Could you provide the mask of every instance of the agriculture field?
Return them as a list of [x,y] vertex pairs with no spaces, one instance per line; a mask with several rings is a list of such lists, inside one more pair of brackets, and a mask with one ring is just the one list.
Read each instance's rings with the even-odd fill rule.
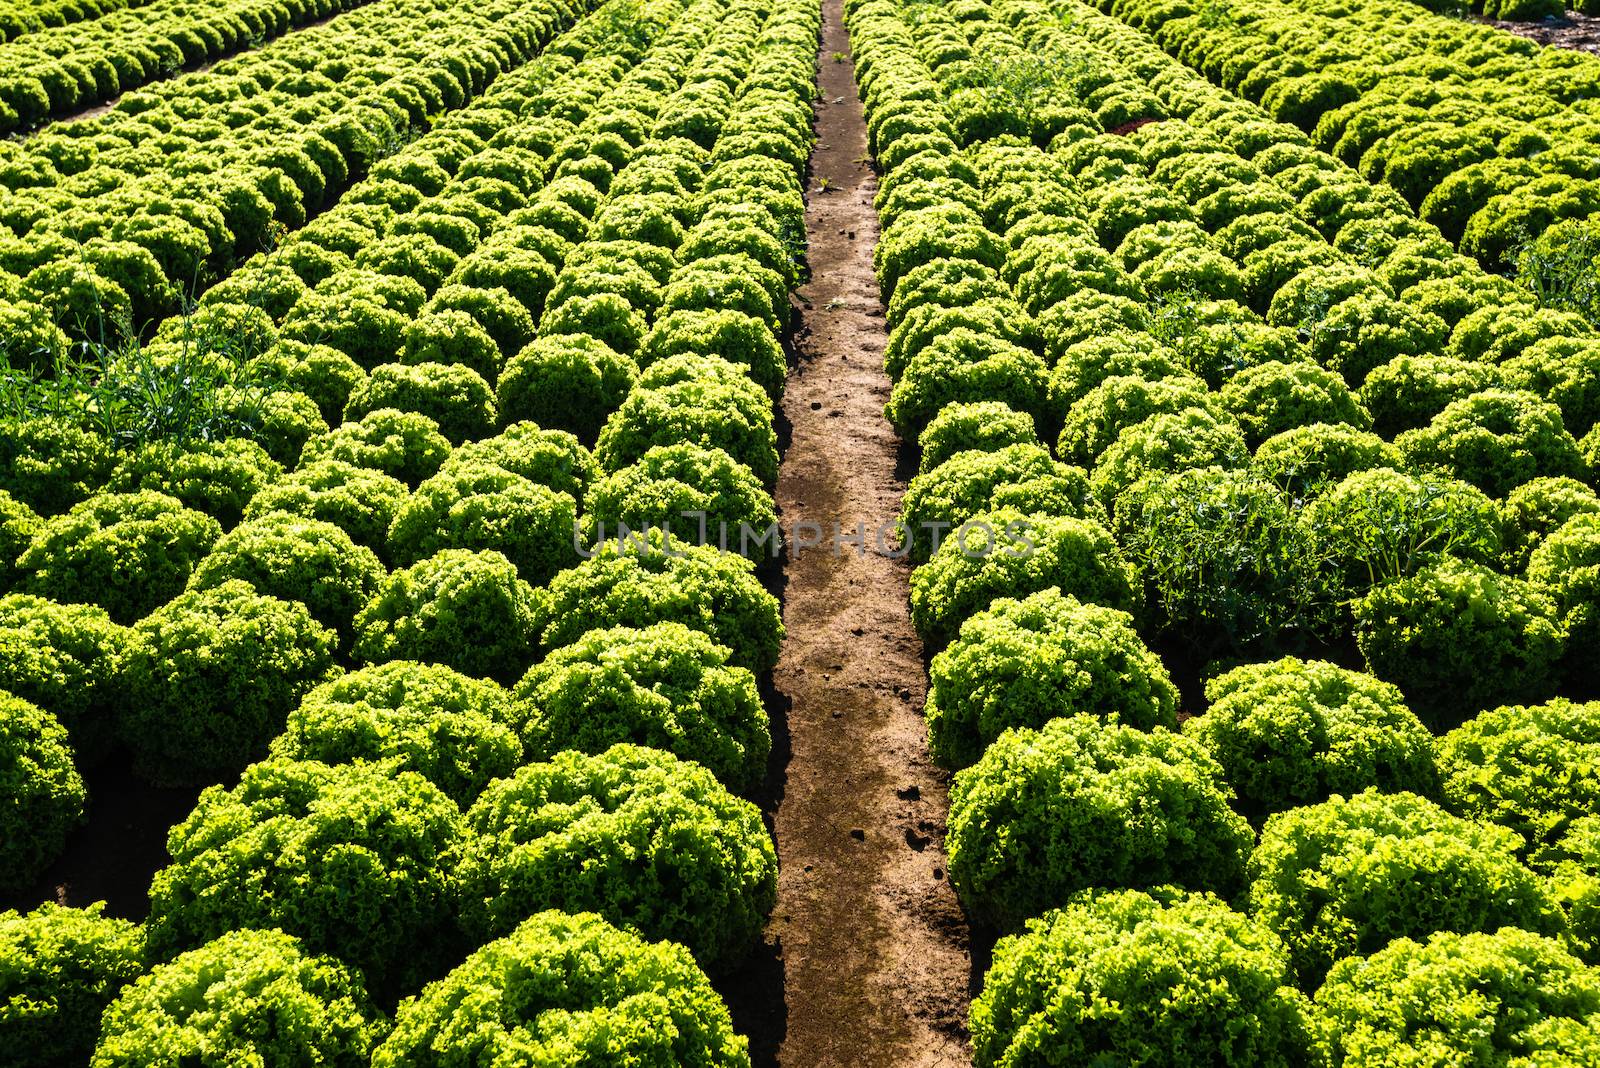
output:
[[0,1064],[19,1067],[401,1066],[1600,1066],[1600,56],[1542,41],[1582,41],[1586,14],[1519,0],[1469,10],[1405,0],[233,0],[0,3],[0,707]]

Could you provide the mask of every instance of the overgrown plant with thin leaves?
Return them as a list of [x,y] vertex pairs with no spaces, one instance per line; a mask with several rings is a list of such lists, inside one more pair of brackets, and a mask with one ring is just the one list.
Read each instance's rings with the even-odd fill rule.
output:
[[0,418],[51,418],[82,427],[104,437],[113,449],[130,451],[157,442],[183,443],[255,436],[261,430],[267,397],[281,386],[244,366],[248,357],[228,335],[186,331],[182,341],[153,350],[131,342],[79,342],[49,354],[47,369],[6,361],[0,364]]
[[1600,324],[1600,238],[1600,227],[1572,221],[1552,228],[1535,240],[1524,245],[1517,259],[1517,281],[1535,294],[1542,306],[1579,313],[1592,322]]

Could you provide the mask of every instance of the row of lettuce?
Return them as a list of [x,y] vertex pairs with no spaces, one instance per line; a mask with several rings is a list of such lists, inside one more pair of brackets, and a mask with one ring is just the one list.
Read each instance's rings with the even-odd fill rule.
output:
[[[971,918],[1004,934],[970,1019],[977,1063],[1305,1064],[1496,1063],[1511,1055],[1580,1065],[1600,1056],[1596,751],[1600,706],[1558,696],[1594,692],[1600,597],[1599,343],[1582,317],[1540,307],[1532,294],[1461,255],[1399,197],[1317,150],[1300,131],[1207,84],[1141,34],[1072,0],[964,0],[942,5],[855,0],[847,8],[873,149],[885,177],[875,203],[885,226],[876,262],[889,322],[890,420],[922,453],[901,517],[912,538],[911,614],[933,655],[926,711],[933,757],[955,771],[948,839],[950,875]],[[1207,676],[1204,713],[1182,697],[1156,647]]]
[[[224,1057],[270,1064],[749,1064],[747,1048],[706,976],[736,968],[757,944],[776,891],[776,853],[751,794],[764,780],[772,738],[756,680],[775,663],[783,624],[750,559],[717,546],[720,525],[770,528],[788,289],[795,279],[819,10],[764,0],[612,0],[535,59],[378,166],[313,223],[212,290],[183,333],[163,333],[140,357],[161,364],[225,343],[225,358],[268,363],[299,390],[258,393],[258,438],[156,445],[117,456],[85,429],[43,419],[4,426],[8,596],[0,599],[6,814],[0,874],[11,885],[34,877],[82,815],[82,769],[122,746],[151,782],[210,785],[171,835],[143,926],[53,905],[0,917],[0,1012],[25,1064],[145,1065]],[[681,512],[703,515],[711,538],[616,533],[685,522]]]
[[93,18],[45,28],[0,42],[0,133],[10,134],[114,99],[184,69],[217,60],[355,6],[347,0],[237,0],[221,6],[186,0],[152,0],[135,8],[116,6]]
[[112,111],[93,120],[55,123],[31,137],[0,142],[0,326],[4,327],[4,353],[13,367],[52,371],[67,340],[112,344],[142,336],[253,254],[278,244],[418,133],[449,122],[450,114],[481,95],[503,72],[527,62],[594,3],[566,2],[464,4],[456,0],[379,0],[198,73],[126,94]]
[[1387,184],[1464,252],[1495,271],[1530,257],[1535,268],[1555,258],[1580,237],[1589,251],[1586,310],[1595,315],[1593,253],[1600,209],[1600,168],[1592,149],[1600,124],[1600,59],[1584,52],[1550,48],[1469,21],[1433,14],[1407,0],[1351,5],[1332,0],[1242,0],[1218,9],[1177,0],[1105,0],[1101,9],[1148,33],[1173,55],[1220,86],[1259,104],[1275,118],[1302,128],[1321,147],[1371,180]]
[[119,11],[138,6],[140,0],[43,0],[7,0],[0,8],[0,41],[7,41],[46,29],[98,18],[113,11]]

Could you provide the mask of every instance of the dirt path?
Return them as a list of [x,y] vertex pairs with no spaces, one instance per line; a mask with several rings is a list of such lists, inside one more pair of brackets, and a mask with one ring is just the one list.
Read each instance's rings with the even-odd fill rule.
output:
[[785,575],[786,642],[773,684],[786,701],[790,752],[774,827],[782,867],[778,905],[768,930],[781,952],[787,1020],[776,1061],[787,1068],[938,1067],[970,1064],[965,1035],[970,967],[965,922],[947,879],[942,844],[947,798],[945,777],[928,760],[920,711],[925,683],[922,650],[908,619],[906,565],[873,551],[873,531],[894,521],[904,487],[896,472],[900,443],[881,413],[891,385],[882,368],[885,327],[871,260],[877,232],[866,132],[839,0],[824,0],[817,131],[807,214],[811,282],[801,290],[796,369],[789,380],[783,408],[792,430],[776,496],[788,530],[797,521],[868,531],[866,554],[847,544],[792,549]]
[[1564,17],[1551,17],[1531,22],[1492,20],[1480,20],[1501,30],[1529,38],[1543,45],[1584,51],[1600,54],[1600,16],[1568,12]]

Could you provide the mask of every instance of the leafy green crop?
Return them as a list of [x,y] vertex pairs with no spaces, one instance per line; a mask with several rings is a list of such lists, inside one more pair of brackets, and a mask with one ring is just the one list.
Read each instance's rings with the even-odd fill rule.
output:
[[971,915],[1009,931],[1087,887],[1147,887],[1168,883],[1230,895],[1243,884],[1245,859],[1254,838],[1246,822],[1228,808],[1231,797],[1220,768],[1196,742],[1160,727],[1148,732],[1081,714],[1052,720],[1038,730],[1012,729],[991,744],[978,763],[956,774],[952,789],[948,844],[952,879]]
[[380,471],[351,464],[344,460],[312,460],[254,496],[246,510],[246,519],[254,520],[278,512],[333,524],[349,536],[352,542],[384,556],[389,525],[409,497],[406,484]]
[[48,519],[18,559],[22,589],[60,601],[99,604],[119,623],[129,624],[169,601],[180,592],[198,563],[222,532],[217,521],[184,506],[176,499],[151,490],[127,494],[99,494],[74,506],[68,513]]
[[473,677],[494,678],[507,684],[519,676],[531,657],[533,640],[538,631],[537,603],[532,588],[518,576],[515,566],[501,552],[445,549],[411,566],[394,572],[356,618],[355,658],[369,664],[405,659],[441,663]]
[[124,659],[132,635],[96,606],[63,604],[20,593],[0,597],[0,689],[51,712],[69,732],[75,760],[80,768],[92,767],[105,757],[117,733],[115,720]]
[[758,942],[764,918],[776,900],[777,863],[773,844],[755,806],[732,796],[703,768],[656,750],[619,744],[594,756],[566,751],[489,785],[467,814],[467,851],[460,869],[464,927],[479,939],[511,932],[526,918],[551,907],[570,912],[594,911],[649,938],[672,940],[688,947],[706,968],[722,970],[737,964]]
[[245,522],[221,538],[199,565],[187,583],[190,590],[208,590],[235,579],[245,582],[260,594],[302,604],[317,622],[339,634],[342,647],[351,644],[353,619],[375,593],[387,575],[373,551],[356,545],[337,525],[280,512],[271,512]]
[[0,886],[12,891],[23,888],[60,854],[70,831],[82,821],[88,793],[73,761],[66,729],[49,713],[9,693],[0,692],[0,797],[6,802],[0,812]]
[[1541,587],[1448,557],[1423,572],[1377,587],[1354,604],[1356,641],[1372,673],[1399,686],[1415,710],[1435,729],[1447,729],[1485,707],[1517,701],[1537,701],[1552,694],[1568,634],[1555,601]]
[[1523,854],[1533,860],[1564,835],[1569,825],[1600,807],[1600,702],[1580,703],[1558,698],[1536,706],[1505,706],[1482,712],[1439,739],[1439,765],[1444,774],[1444,802],[1456,814],[1509,828],[1521,837]]
[[151,911],[147,926],[152,952],[164,958],[243,928],[278,928],[301,939],[309,950],[330,954],[360,969],[375,992],[391,993],[414,988],[450,958],[464,831],[457,805],[419,775],[380,766],[272,759],[250,766],[231,790],[214,785],[202,793],[191,815],[171,831],[167,846],[173,863],[156,873],[150,892]]
[[687,1068],[749,1068],[746,1040],[735,1033],[727,1009],[685,949],[667,942],[652,943],[612,926],[593,914],[546,911],[530,917],[508,936],[483,946],[452,972],[401,1005],[394,1030],[373,1055],[372,1068],[444,1068],[449,1065],[497,1063],[512,1059],[531,1068],[581,1065],[585,1068],[621,1068],[626,1065],[681,1065]]
[[1492,931],[1508,925],[1546,934],[1558,934],[1564,923],[1547,886],[1516,859],[1520,841],[1509,831],[1455,817],[1430,801],[1409,793],[1387,795],[1371,790],[1270,816],[1249,865],[1250,884],[1244,899],[1250,913],[1286,941],[1294,971],[1303,986],[1316,986],[1330,967],[1343,958],[1369,955],[1399,937],[1424,937],[1436,931]]
[[730,652],[705,635],[676,622],[660,622],[644,628],[618,627],[591,631],[555,651],[527,672],[514,692],[528,706],[527,745],[531,754],[567,749],[595,755],[622,741],[652,747],[704,766],[732,791],[747,794],[764,779],[772,737],[753,673],[728,663]]
[[1226,780],[1238,794],[1238,808],[1257,823],[1272,813],[1322,801],[1335,794],[1355,794],[1368,787],[1438,797],[1439,783],[1431,734],[1405,704],[1397,687],[1323,661],[1305,661],[1290,657],[1273,662],[1239,667],[1207,682],[1208,711],[1185,722],[1184,733],[1201,743],[1223,768]]
[[1091,520],[1043,515],[1028,516],[1012,508],[978,514],[948,535],[927,564],[913,572],[911,583],[912,621],[920,636],[931,645],[942,645],[954,639],[964,621],[1000,597],[1022,597],[1053,586],[1082,601],[1128,611],[1135,606],[1134,573],[1103,526]]
[[926,709],[930,752],[941,765],[957,770],[977,762],[989,745],[1010,727],[1040,728],[1056,717],[1084,713],[1142,729],[1162,726],[1175,730],[1178,693],[1159,657],[1142,644],[1126,612],[1078,601],[1053,586],[1022,599],[1000,598],[962,624],[958,639],[932,659]]
[[1507,1068],[1522,1064],[1581,1065],[1600,1058],[1600,979],[1556,942],[1525,931],[1507,928],[1491,933],[1437,932],[1423,942],[1401,937],[1366,958],[1353,958],[1336,965],[1314,1000],[1321,1045],[1332,1063],[1351,1066],[1402,1063],[1473,1063]]
[[62,1063],[86,1063],[100,1032],[101,1014],[119,991],[146,971],[144,932],[130,921],[103,916],[103,901],[79,910],[46,902],[30,913],[0,912],[0,1029],[14,1045],[8,1054],[19,1068],[45,1068]]
[[542,649],[548,651],[572,644],[589,631],[620,625],[645,626],[658,622],[679,622],[708,636],[731,651],[730,663],[759,672],[775,665],[784,631],[776,599],[761,586],[749,561],[711,545],[699,546],[655,532],[620,539],[613,534],[577,566],[557,575],[538,597],[531,622]]
[[388,1026],[369,998],[357,973],[329,956],[308,956],[300,941],[280,931],[235,930],[160,965],[125,988],[106,1010],[98,1044],[89,1063],[95,1068],[133,1068],[140,1065],[167,1068],[204,1063],[273,1064],[317,1064],[337,1068],[362,1068]]
[[463,807],[468,806],[491,780],[509,775],[522,764],[523,748],[518,734],[524,729],[524,713],[508,692],[492,681],[470,678],[441,665],[395,661],[349,673],[308,692],[269,749],[270,756],[294,760],[312,760],[333,765],[365,762],[418,773]]
[[1028,925],[1024,933],[1001,939],[971,1016],[976,1065],[1131,1063],[1176,1068],[1199,1064],[1282,1068],[1305,1065],[1311,1036],[1309,1002],[1291,987],[1284,947],[1273,934],[1213,896],[1160,887],[1149,891],[1087,891]]

